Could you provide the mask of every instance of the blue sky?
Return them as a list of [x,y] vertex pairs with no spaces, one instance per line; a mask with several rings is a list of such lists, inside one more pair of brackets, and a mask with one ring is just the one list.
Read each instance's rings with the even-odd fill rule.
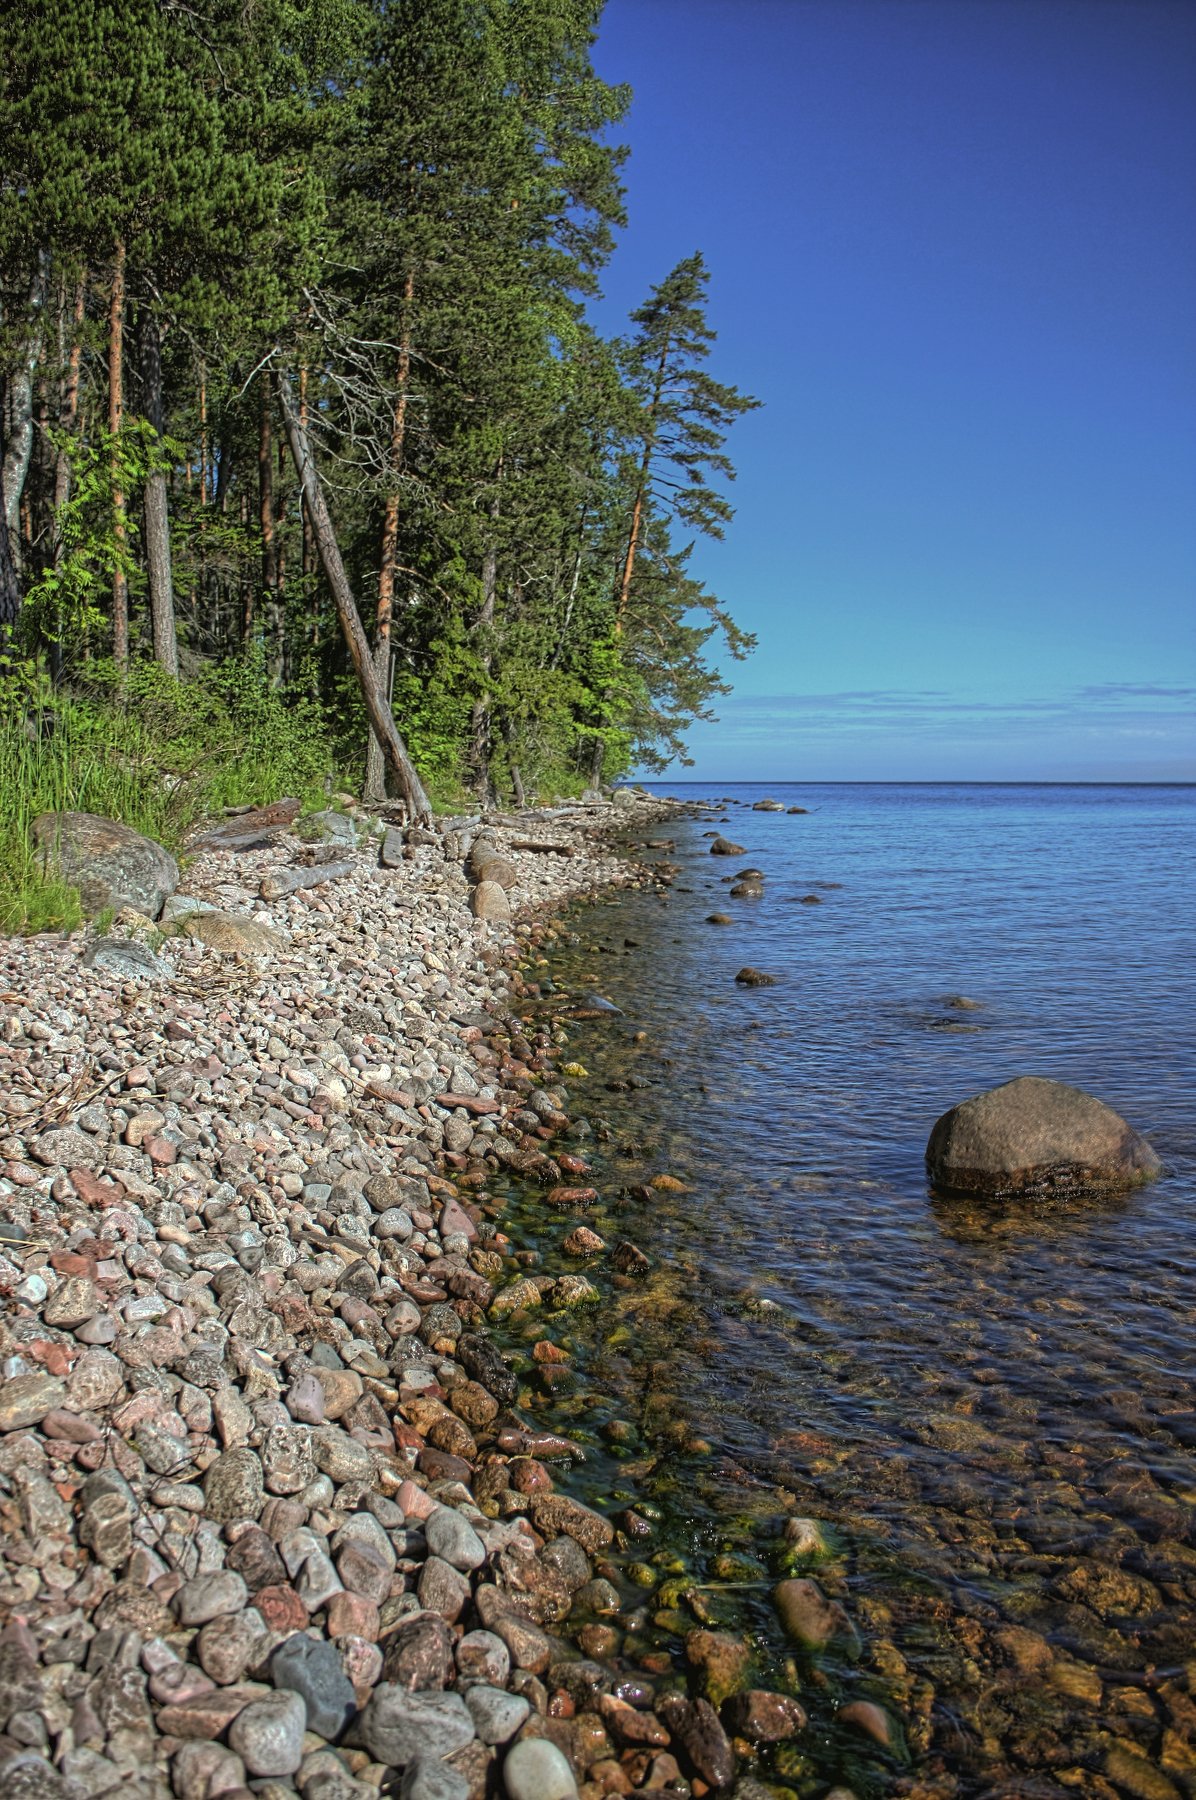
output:
[[597,322],[611,331],[680,258],[701,248],[712,270],[710,321],[720,334],[708,367],[766,403],[732,431],[737,515],[724,544],[700,545],[693,566],[760,644],[747,664],[729,666],[735,694],[689,736],[695,776],[714,779],[1196,779],[1196,7],[1183,0],[608,0],[594,59],[603,77],[630,82],[637,97],[625,129],[630,223],[608,272]]

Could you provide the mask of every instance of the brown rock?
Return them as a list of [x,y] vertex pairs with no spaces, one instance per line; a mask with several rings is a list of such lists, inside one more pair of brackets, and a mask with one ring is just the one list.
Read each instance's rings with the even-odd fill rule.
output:
[[471,909],[474,917],[485,922],[508,923],[511,917],[510,904],[504,887],[495,881],[484,879],[478,883],[471,898]]
[[638,1748],[646,1747],[661,1748],[667,1747],[671,1741],[669,1732],[653,1713],[639,1711],[609,1692],[599,1697],[598,1708],[609,1731],[620,1745]]
[[729,1740],[712,1707],[704,1698],[688,1702],[678,1695],[668,1695],[658,1703],[657,1710],[671,1734],[675,1745],[698,1776],[715,1790],[730,1788],[735,1778],[736,1764]]
[[163,1735],[188,1740],[212,1740],[221,1736],[232,1721],[246,1706],[259,1699],[270,1690],[259,1684],[245,1684],[215,1689],[179,1705],[162,1707],[156,1717],[157,1730]]
[[383,1645],[385,1679],[408,1691],[445,1689],[455,1674],[454,1637],[445,1620],[435,1613],[429,1611],[411,1615],[404,1619]]
[[563,1247],[568,1254],[576,1256],[587,1257],[600,1253],[606,1246],[600,1236],[588,1227],[579,1226],[564,1239]]
[[691,1665],[700,1672],[701,1689],[704,1695],[716,1708],[742,1685],[751,1657],[750,1649],[742,1640],[727,1632],[698,1630],[689,1633],[685,1641],[686,1656]]
[[1036,1077],[1022,1077],[963,1101],[936,1122],[927,1145],[926,1164],[930,1181],[945,1192],[981,1196],[1078,1194],[1115,1190],[1149,1181],[1162,1167],[1154,1150],[1116,1112],[1080,1089]]
[[254,1606],[270,1630],[281,1633],[291,1633],[305,1629],[308,1623],[308,1612],[296,1591],[288,1583],[278,1583],[259,1588],[254,1595]]
[[550,1538],[565,1534],[575,1539],[589,1555],[593,1555],[608,1547],[613,1540],[614,1529],[608,1520],[576,1500],[561,1494],[538,1494],[532,1497],[530,1510],[533,1523],[543,1537]]
[[731,1732],[754,1743],[771,1743],[783,1741],[803,1729],[807,1722],[806,1710],[791,1696],[767,1690],[754,1689],[731,1696],[722,1706],[722,1718]]

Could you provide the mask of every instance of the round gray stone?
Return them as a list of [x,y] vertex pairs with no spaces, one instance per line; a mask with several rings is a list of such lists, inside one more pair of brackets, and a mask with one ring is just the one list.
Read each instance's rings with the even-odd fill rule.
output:
[[564,1754],[547,1739],[525,1739],[516,1744],[507,1754],[502,1771],[503,1782],[510,1800],[576,1800],[577,1786],[572,1770]]
[[229,1729],[229,1745],[242,1759],[249,1774],[258,1777],[288,1775],[297,1770],[302,1759],[303,1738],[306,1727],[306,1709],[300,1694],[283,1689],[253,1702],[237,1715]]

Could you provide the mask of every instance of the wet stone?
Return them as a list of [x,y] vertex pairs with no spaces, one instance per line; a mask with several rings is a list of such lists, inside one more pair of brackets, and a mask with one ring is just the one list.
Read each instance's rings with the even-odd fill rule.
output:
[[713,1709],[705,1699],[686,1701],[678,1695],[669,1695],[659,1703],[657,1710],[671,1734],[674,1742],[697,1775],[713,1789],[727,1789],[735,1778],[735,1759],[728,1738]]
[[563,1534],[574,1538],[588,1554],[594,1555],[609,1546],[614,1536],[613,1527],[608,1520],[576,1500],[562,1494],[538,1494],[532,1497],[530,1510],[533,1523],[542,1536],[551,1538]]
[[761,1689],[753,1689],[733,1696],[723,1705],[722,1714],[724,1722],[733,1733],[754,1743],[773,1743],[786,1740],[806,1725],[805,1709],[791,1696]]
[[822,1650],[834,1638],[849,1631],[846,1615],[841,1605],[828,1599],[816,1581],[808,1578],[791,1578],[778,1584],[774,1591],[774,1601],[780,1621],[788,1636],[807,1649],[813,1651]]

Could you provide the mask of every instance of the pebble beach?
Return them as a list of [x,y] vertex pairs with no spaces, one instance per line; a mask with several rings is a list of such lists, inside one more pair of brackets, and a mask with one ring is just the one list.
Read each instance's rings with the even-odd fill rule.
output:
[[[526,1304],[545,1308],[544,1358],[550,1358],[552,1318],[594,1296],[584,1274],[536,1278],[486,1211],[486,1179],[506,1167],[567,1193],[586,1165],[551,1150],[564,1119],[548,1031],[529,1041],[509,1007],[512,962],[564,901],[613,884],[653,880],[608,847],[607,836],[668,812],[664,802],[625,797],[619,806],[408,833],[405,845],[337,826],[336,856],[277,830],[261,847],[198,851],[169,910],[178,935],[118,914],[111,936],[10,940],[0,951],[0,1294],[0,1618],[0,1788],[12,1800],[91,1800],[92,1796],[362,1800],[393,1790],[412,1800],[554,1800],[675,1787],[697,1793],[730,1785],[736,1766],[727,1727],[706,1698],[657,1693],[569,1635],[569,1614],[602,1609],[603,1556],[625,1528],[569,1495],[570,1444],[530,1428],[488,1326]],[[802,1709],[789,1695],[739,1694],[738,1730],[762,1741],[799,1729]],[[463,863],[487,826],[507,900],[487,923]]]

